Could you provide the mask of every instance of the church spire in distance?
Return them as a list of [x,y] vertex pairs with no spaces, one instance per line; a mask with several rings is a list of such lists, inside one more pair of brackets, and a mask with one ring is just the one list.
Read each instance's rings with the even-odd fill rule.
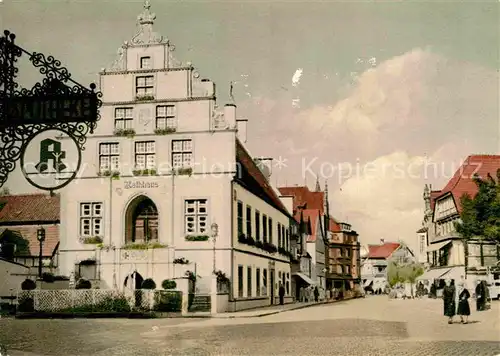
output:
[[319,181],[319,176],[317,175],[315,190],[315,192],[320,192],[321,190],[321,189]]

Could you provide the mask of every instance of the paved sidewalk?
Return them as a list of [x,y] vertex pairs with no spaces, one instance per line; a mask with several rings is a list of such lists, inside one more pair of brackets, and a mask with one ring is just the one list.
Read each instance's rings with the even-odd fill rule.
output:
[[214,315],[208,312],[203,313],[201,312],[194,313],[190,313],[184,317],[199,318],[217,318],[222,319],[245,318],[261,317],[280,313],[288,311],[297,310],[314,306],[341,302],[349,300],[354,298],[347,298],[342,300],[332,300],[316,302],[296,302],[283,305],[277,305],[254,309],[235,312],[219,313]]

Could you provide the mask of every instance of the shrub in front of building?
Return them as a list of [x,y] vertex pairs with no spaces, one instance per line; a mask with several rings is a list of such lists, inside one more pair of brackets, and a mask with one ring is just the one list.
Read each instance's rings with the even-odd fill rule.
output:
[[21,289],[25,291],[34,290],[36,289],[36,284],[33,280],[29,279],[25,279],[22,283],[21,285]]
[[54,283],[55,279],[54,275],[51,273],[46,272],[42,274],[42,281],[48,283]]
[[155,291],[155,298],[154,311],[161,312],[181,312],[182,308],[182,292],[178,291],[165,290],[163,291]]
[[176,282],[173,280],[167,280],[169,279],[162,281],[162,288],[166,290],[168,290],[175,289],[177,286]]
[[144,280],[141,286],[141,289],[153,290],[156,289],[156,284],[153,279],[149,278]]
[[79,279],[77,283],[76,284],[75,289],[91,289],[92,287],[92,285],[90,281],[83,279]]

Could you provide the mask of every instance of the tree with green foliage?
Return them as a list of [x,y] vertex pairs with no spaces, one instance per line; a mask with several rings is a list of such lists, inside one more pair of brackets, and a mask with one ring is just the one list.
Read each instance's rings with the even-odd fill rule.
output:
[[392,287],[400,283],[410,283],[411,289],[411,294],[413,297],[413,286],[415,283],[417,278],[424,273],[424,269],[422,265],[418,263],[413,262],[403,263],[398,263],[394,261],[391,261],[388,266],[387,271],[387,279],[390,286]]
[[404,282],[403,277],[401,273],[401,268],[396,262],[392,261],[388,263],[387,270],[387,280],[389,284],[390,287],[393,287],[399,283],[403,283]]
[[485,240],[500,243],[500,168],[496,173],[496,181],[490,174],[485,178],[481,178],[476,175],[472,179],[479,189],[474,198],[467,194],[463,195],[460,200],[462,210],[460,216],[461,221],[454,224],[457,231],[464,240],[475,239]]

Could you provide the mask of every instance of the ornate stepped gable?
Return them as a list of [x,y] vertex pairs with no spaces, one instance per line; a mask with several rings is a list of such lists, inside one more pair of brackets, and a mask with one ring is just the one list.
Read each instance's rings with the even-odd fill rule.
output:
[[[107,72],[117,72],[126,71],[127,55],[127,48],[139,46],[165,45],[168,53],[166,60],[165,67],[168,68],[178,68],[183,66],[181,62],[174,58],[173,53],[175,50],[175,46],[170,43],[168,39],[153,30],[153,25],[156,18],[156,14],[150,11],[151,5],[150,0],[145,0],[143,12],[137,16],[137,31],[130,41],[125,41],[117,52],[117,57]],[[191,63],[188,63],[184,66],[190,67]]]

